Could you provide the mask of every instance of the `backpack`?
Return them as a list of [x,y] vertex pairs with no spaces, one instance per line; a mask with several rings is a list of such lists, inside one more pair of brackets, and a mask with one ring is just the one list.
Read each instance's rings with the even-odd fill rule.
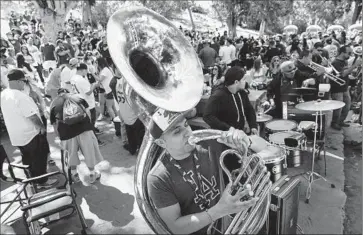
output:
[[66,100],[63,105],[63,123],[70,125],[76,124],[82,122],[86,117],[87,119],[87,114],[84,108],[68,96],[67,96]]

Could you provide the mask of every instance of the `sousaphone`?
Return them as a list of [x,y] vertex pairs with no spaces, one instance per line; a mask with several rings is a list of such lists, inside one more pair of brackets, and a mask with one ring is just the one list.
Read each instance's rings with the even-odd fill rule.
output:
[[[140,210],[145,220],[156,234],[172,234],[159,216],[151,199],[148,194],[147,185],[147,176],[157,159],[161,158],[165,153],[163,149],[156,145],[148,130],[155,114],[159,110],[182,113],[196,106],[202,96],[204,78],[198,57],[193,47],[178,28],[165,18],[147,8],[134,6],[123,8],[114,13],[110,18],[107,27],[107,40],[110,53],[114,63],[125,78],[124,91],[128,102],[145,126],[147,130],[137,159],[134,184],[135,190],[135,196]],[[266,211],[268,212],[270,198],[265,186],[259,182],[265,175],[266,168],[256,158],[252,159],[253,164],[243,166],[244,171],[238,171],[243,175],[238,178],[248,179],[255,188],[255,192],[268,196],[261,197],[259,202],[247,212],[238,213],[229,229],[223,231],[235,231],[241,226],[251,234],[261,227],[266,218]],[[200,134],[209,136],[215,132],[204,131]],[[239,181],[234,185],[244,186]]]

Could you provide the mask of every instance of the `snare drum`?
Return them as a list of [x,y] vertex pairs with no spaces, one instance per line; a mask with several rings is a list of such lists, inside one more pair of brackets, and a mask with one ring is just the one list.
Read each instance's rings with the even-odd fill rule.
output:
[[265,127],[266,133],[266,140],[269,140],[270,133],[271,134],[278,132],[287,131],[292,131],[296,130],[298,126],[297,122],[296,122],[292,120],[278,119],[274,119],[276,120],[272,120],[266,123]]
[[306,141],[306,137],[305,136],[298,142],[298,146],[296,148],[292,148],[285,146],[285,138],[288,138],[297,135],[302,135],[304,134],[298,132],[292,131],[284,131],[286,132],[281,132],[275,133],[270,135],[269,138],[270,143],[280,146],[286,149],[287,151],[287,165],[290,167],[297,167],[301,165],[301,153],[300,149],[302,149],[303,145]]
[[267,148],[257,153],[259,154],[256,155],[260,156],[262,160],[264,160],[266,166],[268,171],[271,173],[270,178],[273,183],[275,182],[284,175],[286,175],[286,163],[285,165],[286,154],[284,149],[280,147],[276,146],[269,145]]

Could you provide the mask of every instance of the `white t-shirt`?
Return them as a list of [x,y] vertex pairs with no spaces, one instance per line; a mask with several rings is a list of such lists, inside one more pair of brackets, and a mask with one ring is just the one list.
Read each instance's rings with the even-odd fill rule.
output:
[[86,92],[90,91],[91,87],[91,85],[88,80],[88,79],[76,74],[71,79],[71,83],[73,87],[73,93],[78,94],[80,94],[81,97],[86,100],[89,106],[89,109],[91,109],[95,108],[95,98],[93,92],[89,95],[86,94]]
[[105,67],[100,73],[100,77],[104,76],[105,78],[101,83],[103,88],[105,89],[105,93],[107,94],[111,92],[112,92],[112,91],[109,85],[111,80],[112,80],[113,76],[113,74],[111,70],[109,68]]
[[117,80],[116,89],[116,95],[117,95],[116,99],[119,105],[119,109],[120,117],[125,123],[127,125],[133,125],[136,121],[138,117],[135,112],[131,109],[131,107],[127,101],[124,92],[124,87],[123,89],[124,82],[124,78],[122,78]]
[[335,45],[331,44],[329,46],[329,44],[325,46],[324,49],[328,51],[329,55],[329,61],[332,62],[338,54],[338,49]]
[[219,56],[221,57],[221,61],[227,64],[229,64],[234,60],[235,60],[236,48],[232,45],[229,46],[222,46],[219,51]]
[[35,114],[40,117],[39,110],[37,106],[31,97],[22,92],[18,90],[6,89],[1,92],[1,107],[4,119],[5,124],[9,135],[10,140],[13,146],[24,146],[28,144],[40,131],[33,123],[28,117],[29,117]]
[[27,46],[29,51],[32,56],[34,60],[34,62],[33,66],[38,66],[36,65],[41,64],[41,54],[38,48],[34,45],[30,45],[28,44]]
[[72,91],[72,86],[70,82],[72,77],[76,74],[76,69],[72,69],[72,70],[68,67],[66,65],[62,71],[60,76],[61,80],[61,88],[64,88],[68,90],[68,91]]

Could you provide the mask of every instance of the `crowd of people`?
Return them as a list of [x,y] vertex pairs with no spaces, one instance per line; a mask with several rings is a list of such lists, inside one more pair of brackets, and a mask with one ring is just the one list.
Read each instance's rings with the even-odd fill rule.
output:
[[[19,148],[23,157],[30,166],[33,177],[46,173],[46,162],[52,163],[49,150],[49,144],[46,137],[48,121],[53,125],[56,136],[60,139],[62,148],[69,153],[73,180],[78,183],[79,179],[76,166],[80,164],[78,153],[80,149],[90,172],[89,179],[91,183],[100,178],[100,173],[95,166],[104,159],[98,147],[106,145],[99,137],[102,132],[97,127],[96,123],[102,121],[114,123],[116,136],[120,137],[123,147],[135,156],[143,140],[144,128],[137,115],[129,106],[123,93],[124,80],[112,61],[108,48],[104,26],[98,24],[96,28],[87,23],[83,28],[78,20],[70,18],[65,22],[63,30],[58,32],[56,41],[50,41],[49,32],[45,32],[41,20],[31,16],[26,12],[18,16],[12,12],[9,21],[10,31],[6,33],[6,38],[1,37],[1,107],[4,129],[8,132],[12,145]],[[55,184],[56,180],[40,181],[40,187],[49,187]],[[100,107],[96,113],[96,105]]]
[[[25,12],[20,16],[11,13],[9,24],[11,31],[6,33],[6,38],[1,38],[1,110],[6,128],[12,145],[19,148],[24,164],[30,165],[31,176],[38,176],[46,173],[48,163],[52,163],[47,135],[47,123],[51,124],[57,137],[60,139],[62,148],[69,153],[72,177],[75,182],[81,181],[76,168],[80,163],[78,151],[82,152],[89,171],[89,180],[92,184],[102,176],[96,166],[104,159],[99,148],[106,144],[99,137],[102,131],[97,128],[97,122],[106,121],[114,124],[115,134],[121,138],[121,144],[131,154],[137,156],[146,129],[128,102],[124,93],[125,79],[112,61],[107,43],[105,27],[99,24],[95,27],[90,23],[83,25],[77,20],[70,18],[64,23],[64,29],[58,32],[56,41],[50,41],[48,32],[44,31],[41,21]],[[350,124],[344,122],[351,107],[351,89],[363,83],[358,76],[362,63],[358,48],[362,42],[361,33],[353,38],[347,38],[344,32],[339,36],[320,33],[316,35],[298,34],[289,35],[285,34],[262,38],[245,37],[231,38],[226,31],[221,35],[184,30],[180,27],[184,35],[193,45],[202,65],[205,78],[205,90],[210,96],[203,114],[204,121],[212,128],[229,132],[220,141],[229,146],[240,148],[247,146],[249,141],[245,134],[257,135],[256,111],[248,98],[249,89],[266,90],[268,107],[273,107],[270,114],[275,118],[282,118],[282,103],[293,89],[299,87],[314,87],[317,91],[320,83],[329,83],[331,87],[329,99],[343,101],[346,105],[341,109],[334,110],[331,127],[338,130]],[[158,163],[148,177],[148,189],[161,217],[174,232],[191,233],[202,230],[212,221],[234,211],[237,212],[256,203],[257,198],[244,203],[237,200],[238,196],[251,193],[250,187],[233,196],[234,204],[226,194],[217,190],[215,181],[218,177],[202,156],[209,155],[207,151],[186,145],[184,137],[192,133],[184,118],[178,118],[174,128],[164,132],[152,133],[157,144],[166,149],[171,158],[170,162],[180,170],[193,164],[185,159],[195,153],[193,163],[200,160],[201,172],[197,177],[204,183],[213,184],[210,193],[201,198],[197,194],[196,203],[192,203],[194,194],[199,189],[182,178],[174,186],[173,175],[188,175],[187,171],[179,172],[173,168],[173,174],[165,174],[169,169]],[[337,75],[347,83],[339,85],[323,76],[328,72],[324,67],[333,69]],[[38,182],[40,187],[51,187],[58,182],[54,179],[46,179]],[[194,213],[198,221],[187,226],[189,216]],[[188,218],[179,221],[170,219],[181,214]],[[317,69],[311,68],[311,61],[321,66]],[[211,208],[209,212],[203,213],[204,208]]]

